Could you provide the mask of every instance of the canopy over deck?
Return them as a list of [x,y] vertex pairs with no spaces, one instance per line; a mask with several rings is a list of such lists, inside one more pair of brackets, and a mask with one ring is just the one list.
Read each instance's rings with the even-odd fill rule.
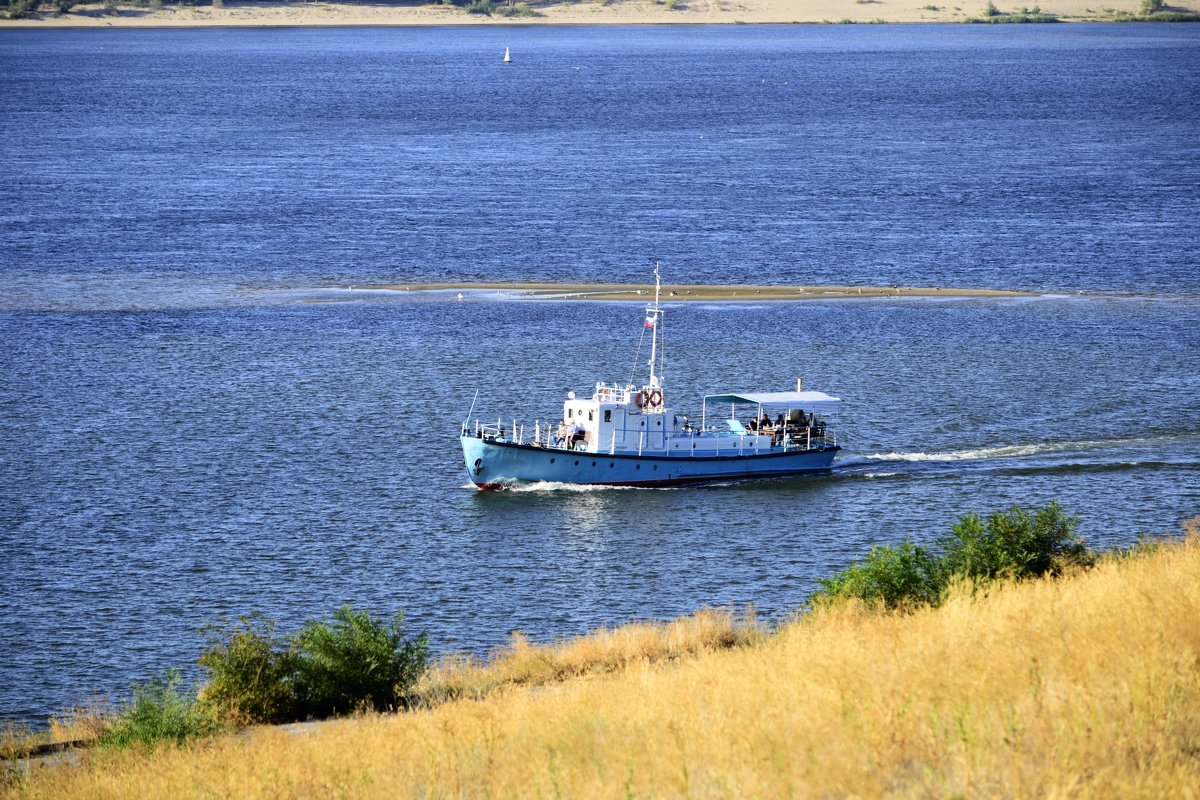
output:
[[818,391],[802,391],[798,392],[752,392],[706,395],[703,403],[723,403],[760,406],[764,409],[776,410],[797,409],[827,413],[837,412],[840,399]]

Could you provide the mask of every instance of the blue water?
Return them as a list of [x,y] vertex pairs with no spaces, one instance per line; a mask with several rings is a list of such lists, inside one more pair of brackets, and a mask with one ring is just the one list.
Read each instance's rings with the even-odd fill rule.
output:
[[[933,538],[964,511],[1060,500],[1095,547],[1125,544],[1200,512],[1200,136],[1200,30],[1192,26],[1052,26],[280,30],[0,32],[0,718],[34,720],[177,665],[195,675],[201,623],[260,609],[290,628],[345,601],[407,616],[441,650],[487,651],[518,628],[544,640],[634,618],[668,618],[707,604],[754,604],[769,618],[798,607],[817,581],[878,542]],[[638,308],[614,303],[543,303],[351,290],[352,286],[454,279],[646,281],[657,258],[670,281],[886,284],[1024,288],[1042,294],[1033,300],[901,300],[673,306],[668,313],[668,402],[692,413],[706,391],[790,388],[796,379],[844,398],[842,466],[830,477],[657,491],[549,487],[482,495],[468,488],[455,435],[476,387],[482,415],[548,419],[558,415],[564,389],[630,377],[641,322]]]

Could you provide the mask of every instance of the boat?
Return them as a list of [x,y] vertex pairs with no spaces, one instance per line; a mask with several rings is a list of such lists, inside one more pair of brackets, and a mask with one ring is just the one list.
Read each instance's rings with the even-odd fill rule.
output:
[[503,63],[511,63],[512,60],[510,56],[509,48],[506,47],[503,59]]
[[560,420],[544,424],[538,419],[529,428],[515,420],[472,420],[478,392],[459,431],[464,461],[471,482],[480,489],[489,490],[524,483],[549,483],[653,487],[829,472],[839,448],[834,422],[841,400],[819,391],[805,391],[799,378],[794,391],[724,391],[703,396],[699,422],[670,408],[666,400],[661,347],[665,309],[661,306],[661,278],[656,264],[654,303],[646,307],[641,339],[650,334],[649,375],[643,385],[597,382],[589,398],[568,391]]

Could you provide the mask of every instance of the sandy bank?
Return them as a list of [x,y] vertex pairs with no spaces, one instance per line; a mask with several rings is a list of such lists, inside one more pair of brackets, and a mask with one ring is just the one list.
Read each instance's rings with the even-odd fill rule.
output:
[[[932,287],[788,286],[663,284],[662,296],[665,301],[782,301],[898,297],[963,298],[996,297],[1032,297],[1032,293],[1017,291]],[[654,285],[610,284],[576,284],[495,282],[491,283],[456,283],[398,284],[354,287],[360,289],[381,289],[412,292],[445,291],[477,292],[490,291],[514,298],[623,301],[647,301],[654,296]]]
[[[283,4],[226,2],[223,7],[169,5],[156,10],[120,3],[115,11],[95,2],[81,3],[64,14],[53,14],[48,3],[34,19],[12,20],[0,19],[0,27],[232,27],[277,26],[401,26],[450,25],[515,26],[547,24],[578,25],[792,23],[950,23],[981,16],[987,0],[761,0],[610,0],[572,3],[530,2],[535,17],[511,17],[470,14],[461,8],[439,5],[388,5],[315,2],[300,4]],[[1114,0],[1101,6],[1084,0],[1047,0],[1033,4],[1068,21],[1109,20],[1113,11],[1136,13],[1141,0]],[[1017,12],[1023,7],[1012,0],[996,2],[1002,12]],[[519,64],[519,51],[513,54]]]

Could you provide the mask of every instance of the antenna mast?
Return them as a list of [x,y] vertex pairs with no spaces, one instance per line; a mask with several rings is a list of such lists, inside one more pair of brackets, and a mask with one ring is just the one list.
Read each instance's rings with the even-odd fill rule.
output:
[[659,264],[657,260],[654,271],[656,281],[655,290],[655,299],[653,308],[647,310],[651,312],[648,317],[652,330],[652,345],[649,363],[649,383],[651,387],[658,389],[661,385],[660,378],[655,373],[655,363],[657,355],[657,345],[659,334],[658,326],[660,315],[660,305],[661,281]]

